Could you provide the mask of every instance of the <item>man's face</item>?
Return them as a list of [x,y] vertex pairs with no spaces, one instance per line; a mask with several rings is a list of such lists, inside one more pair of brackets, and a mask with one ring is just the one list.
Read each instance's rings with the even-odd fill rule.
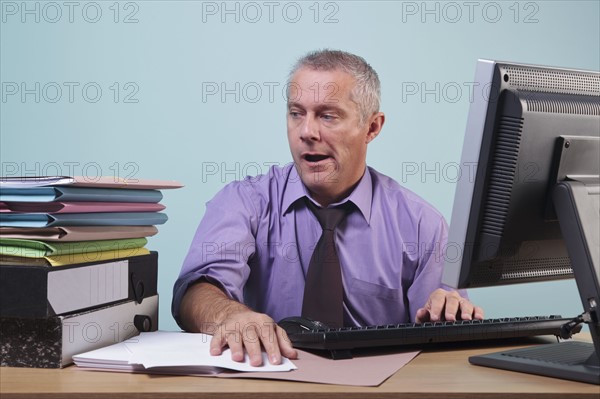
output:
[[354,77],[340,70],[319,71],[308,68],[301,68],[291,77],[288,100],[287,129],[289,143],[294,162],[301,179],[312,195],[321,205],[325,206],[346,196],[360,179],[365,171],[367,143],[375,136],[369,134],[369,120],[360,125],[359,107],[351,98],[351,92],[355,84]]

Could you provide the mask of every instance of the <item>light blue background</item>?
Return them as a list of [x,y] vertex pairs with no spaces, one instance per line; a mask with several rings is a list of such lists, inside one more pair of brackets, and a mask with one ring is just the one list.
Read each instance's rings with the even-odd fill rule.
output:
[[[348,1],[326,2],[208,2],[194,1],[76,2],[70,7],[61,2],[1,1],[0,75],[2,83],[0,154],[3,174],[63,173],[180,180],[186,188],[164,192],[169,220],[147,246],[159,252],[160,329],[177,328],[170,314],[171,290],[206,202],[227,182],[267,171],[269,164],[287,164],[291,160],[286,140],[285,105],[282,91],[289,68],[300,55],[317,48],[339,48],[362,55],[378,71],[382,84],[382,109],[388,117],[381,135],[370,145],[368,162],[381,172],[390,175],[434,204],[450,220],[455,185],[451,167],[459,162],[470,97],[466,86],[472,81],[477,58],[598,70],[600,66],[600,10],[598,1],[558,1],[438,2]],[[484,307],[489,317],[560,313],[572,317],[582,310],[573,280],[470,290],[471,299]],[[103,93],[93,103],[97,86]],[[222,83],[229,94],[221,97]],[[206,90],[219,88],[217,95]],[[22,89],[34,90],[22,96]]]

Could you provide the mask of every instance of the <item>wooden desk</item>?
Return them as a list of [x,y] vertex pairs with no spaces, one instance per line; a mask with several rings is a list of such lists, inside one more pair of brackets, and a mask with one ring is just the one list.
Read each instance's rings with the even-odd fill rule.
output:
[[34,397],[39,398],[141,398],[145,399],[164,398],[217,398],[221,399],[254,398],[345,398],[416,398],[420,399],[437,398],[480,398],[484,397],[518,399],[540,397],[562,399],[570,397],[599,399],[600,386],[469,365],[467,358],[472,355],[517,347],[522,345],[499,347],[473,347],[423,352],[407,365],[378,387],[355,387],[265,380],[231,379],[203,377],[170,376],[84,371],[73,366],[62,370],[50,369],[0,368],[0,395],[1,399]]

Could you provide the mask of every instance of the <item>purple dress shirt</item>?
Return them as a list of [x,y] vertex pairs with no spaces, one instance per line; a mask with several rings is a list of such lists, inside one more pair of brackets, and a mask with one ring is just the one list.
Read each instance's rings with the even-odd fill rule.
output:
[[[271,167],[269,173],[228,184],[208,203],[205,214],[198,228],[174,289],[172,309],[174,317],[180,325],[179,310],[181,300],[188,286],[201,279],[217,284],[232,298],[259,312],[266,313],[276,321],[301,314],[305,280],[312,253],[322,232],[318,221],[301,198],[309,195],[292,164],[282,167]],[[369,167],[350,196],[339,202],[351,201],[356,207],[337,228],[335,239],[341,266],[344,288],[344,317],[346,325],[371,325],[404,323],[414,319],[416,311],[424,305],[430,293],[441,286],[443,252],[447,237],[447,226],[443,216],[428,203],[386,176]]]

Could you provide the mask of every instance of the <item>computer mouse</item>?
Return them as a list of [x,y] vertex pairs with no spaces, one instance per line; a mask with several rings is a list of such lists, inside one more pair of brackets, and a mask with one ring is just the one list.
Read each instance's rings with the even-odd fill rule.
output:
[[328,329],[328,326],[321,322],[309,319],[309,318],[297,316],[283,318],[278,324],[281,327],[285,330],[287,334],[296,334],[305,331],[319,330]]

